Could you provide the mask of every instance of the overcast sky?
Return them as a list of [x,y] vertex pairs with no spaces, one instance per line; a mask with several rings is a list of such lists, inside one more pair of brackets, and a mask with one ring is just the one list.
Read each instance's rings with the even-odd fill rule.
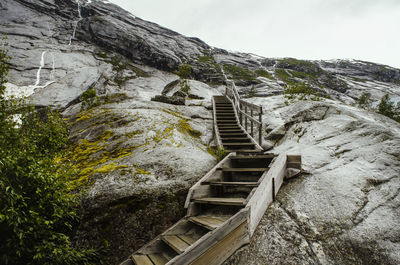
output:
[[400,0],[245,0],[151,0],[141,1],[119,0],[111,0],[136,16],[154,22],[188,36],[200,38],[209,45],[230,50],[253,53],[267,57],[293,57],[301,59],[334,59],[351,58],[385,64],[395,67],[400,68]]

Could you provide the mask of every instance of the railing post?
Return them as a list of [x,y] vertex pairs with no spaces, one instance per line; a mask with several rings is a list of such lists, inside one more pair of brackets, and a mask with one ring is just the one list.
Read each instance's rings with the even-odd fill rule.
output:
[[[247,126],[248,124],[248,120],[246,115],[245,114],[245,130],[248,131]],[[247,114],[247,107],[246,105],[244,111],[245,113],[246,114]]]
[[[243,116],[241,111],[239,113],[239,109],[238,111],[240,120],[240,125],[244,126],[243,125]],[[243,110],[242,109],[243,107],[241,102],[239,100],[239,106],[240,110]]]
[[260,121],[259,126],[259,144],[261,147],[262,143],[262,117],[263,111],[261,105],[259,108],[259,123]]
[[[251,120],[251,136],[254,137],[253,121],[254,120]],[[251,113],[250,114],[253,119],[253,110],[251,107]]]

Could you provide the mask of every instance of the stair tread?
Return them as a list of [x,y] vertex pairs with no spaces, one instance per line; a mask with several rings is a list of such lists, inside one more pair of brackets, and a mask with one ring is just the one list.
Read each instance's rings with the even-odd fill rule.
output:
[[225,149],[226,152],[237,152],[252,153],[257,153],[261,151],[257,149]]
[[252,143],[242,143],[239,142],[235,143],[225,143],[222,145],[227,146],[253,146],[256,144]]
[[153,263],[147,255],[132,255],[131,259],[133,260],[136,265],[154,265]]
[[155,265],[163,265],[167,263],[168,261],[169,260],[160,254],[149,254],[148,256],[150,259],[154,264]]
[[267,155],[261,154],[263,155],[237,155],[233,157],[229,158],[232,160],[232,159],[236,160],[253,159],[257,159],[272,158],[275,156],[273,155]]
[[217,168],[217,170],[221,170],[225,172],[261,172],[266,171],[269,169],[267,168],[236,168],[220,167],[222,168]]
[[218,181],[213,181],[211,182],[204,182],[201,184],[205,184],[217,186],[258,186],[258,182],[236,182]]
[[188,244],[191,245],[197,241],[197,239],[188,234],[181,234],[177,236]]
[[177,236],[175,235],[163,235],[162,238],[163,241],[167,244],[175,251],[179,254],[183,253],[188,246],[189,248],[189,244],[188,244]]
[[244,204],[246,200],[243,198],[235,198],[217,197],[204,197],[202,198],[194,199],[195,202],[202,203],[218,204],[227,205],[239,205],[237,206],[244,205]]
[[217,228],[223,224],[229,217],[215,216],[199,215],[201,216],[194,216],[189,218],[190,221],[194,223],[204,227],[210,230],[213,230]]

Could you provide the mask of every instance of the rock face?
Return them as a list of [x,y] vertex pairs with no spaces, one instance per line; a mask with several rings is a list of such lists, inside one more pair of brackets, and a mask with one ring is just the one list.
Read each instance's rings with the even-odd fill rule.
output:
[[318,102],[299,101],[286,107],[283,96],[275,96],[267,99],[255,98],[252,103],[263,104],[266,111],[271,111],[275,115],[265,115],[264,122],[272,128],[271,134],[276,134],[274,128],[285,131],[278,140],[275,136],[276,145],[272,151],[279,152],[298,153],[302,155],[303,168],[310,173],[291,180],[279,191],[277,199],[266,212],[250,244],[234,255],[226,264],[400,264],[399,224],[400,184],[400,124],[377,114],[329,100]]
[[[112,264],[117,264],[184,215],[183,202],[188,188],[216,163],[215,157],[208,152],[212,141],[211,96],[224,92],[224,74],[235,81],[241,95],[250,101],[264,106],[264,130],[265,146],[273,147],[272,151],[302,154],[304,167],[309,173],[289,180],[265,215],[250,245],[237,252],[226,264],[400,264],[399,216],[400,124],[373,112],[357,108],[355,104],[363,93],[370,93],[373,106],[387,93],[395,102],[400,100],[400,70],[372,63],[351,60],[307,61],[288,58],[270,59],[250,54],[230,52],[209,46],[200,40],[186,37],[153,23],[142,20],[106,1],[38,0],[0,0],[0,22],[2,34],[7,34],[11,61],[7,90],[9,94],[29,96],[31,103],[37,106],[50,106],[59,110],[72,121],[68,161],[73,161],[78,173],[72,184],[76,190],[83,190],[81,223],[74,236],[75,244],[107,247],[106,259]],[[181,91],[179,77],[172,72],[185,63],[191,65],[187,91]],[[157,96],[171,98],[188,95],[179,105],[150,101]],[[305,97],[282,93],[298,89],[311,94]]]

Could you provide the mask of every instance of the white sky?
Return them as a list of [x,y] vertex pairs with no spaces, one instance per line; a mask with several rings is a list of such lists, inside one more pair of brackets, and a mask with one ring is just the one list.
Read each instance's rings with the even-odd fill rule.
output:
[[129,11],[134,15],[146,20],[157,23],[187,36],[200,38],[209,45],[230,50],[253,53],[267,57],[294,57],[300,59],[336,59],[351,58],[385,64],[395,67],[400,68],[400,0],[225,0],[150,0],[142,1],[120,0],[109,0]]

